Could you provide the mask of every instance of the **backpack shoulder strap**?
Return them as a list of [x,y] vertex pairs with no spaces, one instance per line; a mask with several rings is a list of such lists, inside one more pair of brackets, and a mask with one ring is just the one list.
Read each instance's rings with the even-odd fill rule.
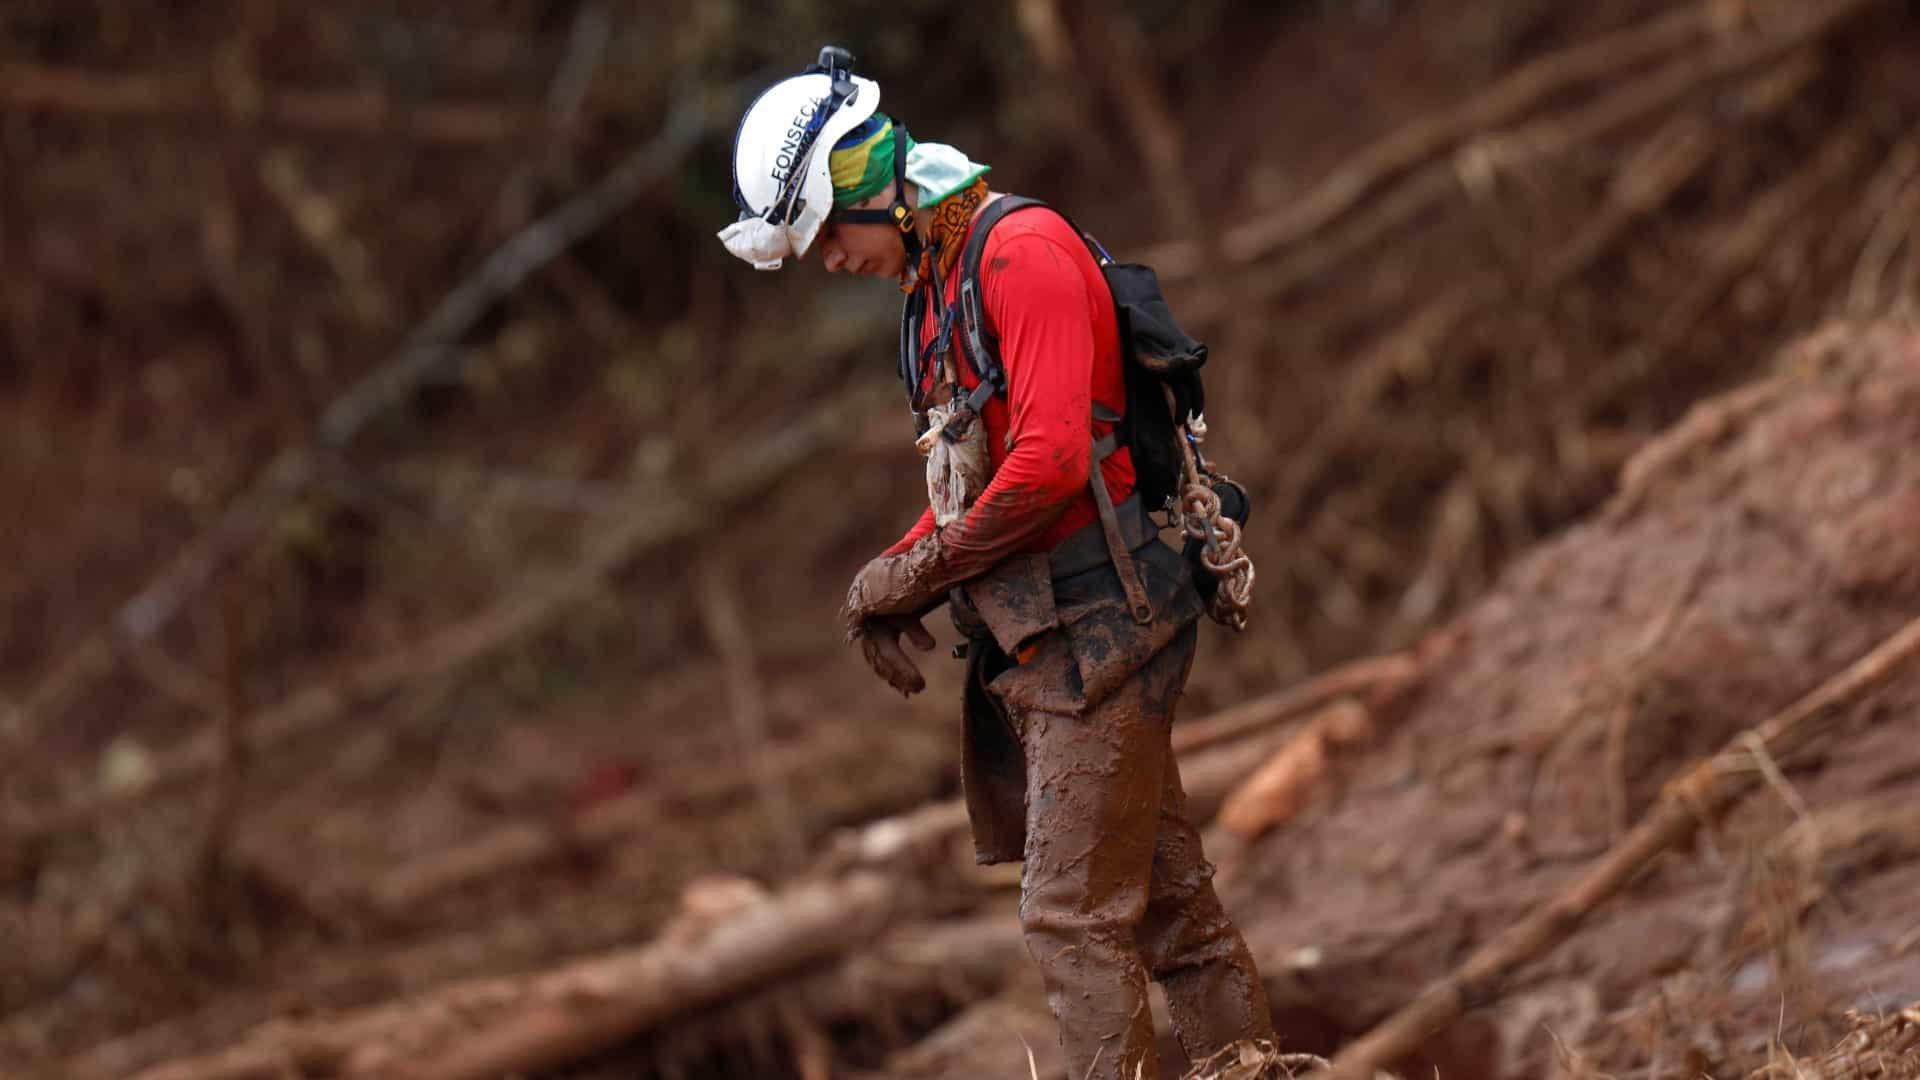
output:
[[[984,210],[973,228],[961,257],[958,296],[959,319],[964,325],[966,352],[980,382],[967,399],[977,413],[993,394],[1006,394],[1006,376],[998,354],[997,338],[987,325],[979,280],[981,262],[988,233],[994,224],[1009,214],[1034,207],[1051,209],[1038,199],[1006,195]],[[1088,479],[1108,551],[1134,620],[1143,626],[1153,619],[1153,610],[1119,522],[1118,513],[1100,464],[1117,449],[1121,438],[1112,432],[1091,443],[1092,462]],[[1069,218],[1061,216],[1087,245],[1098,263],[1105,265],[1113,260]],[[1095,420],[1117,422],[1121,417],[1096,403],[1092,408]]]
[[918,352],[918,343],[922,322],[919,292],[915,290],[904,297],[900,322],[897,373],[906,391],[910,404],[915,400],[919,375],[917,360]]
[[964,353],[980,382],[969,398],[970,405],[978,413],[992,395],[1006,393],[1006,380],[997,349],[997,338],[987,326],[980,283],[980,266],[987,240],[993,226],[1011,213],[1030,208],[1047,208],[1041,200],[1008,194],[993,202],[983,210],[971,230],[959,261],[958,307],[965,338]]

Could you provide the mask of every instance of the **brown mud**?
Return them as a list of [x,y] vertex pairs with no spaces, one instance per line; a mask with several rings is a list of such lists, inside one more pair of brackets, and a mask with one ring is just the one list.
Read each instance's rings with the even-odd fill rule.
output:
[[[354,15],[322,5],[144,5],[21,0],[0,21],[0,499],[0,669],[0,1075],[91,1078],[390,1019],[462,1046],[461,1016],[567,1022],[599,994],[661,1020],[528,1071],[550,1076],[1024,1076],[1061,1060],[1005,877],[953,858],[963,665],[919,656],[930,690],[902,703],[867,673],[834,616],[853,571],[906,526],[924,493],[891,363],[892,290],[745,271],[716,251],[731,116],[678,127],[674,86],[792,68],[791,43],[832,37],[834,19],[790,10],[745,46],[726,5],[500,4],[451,20],[408,7]],[[1261,569],[1250,632],[1203,632],[1182,719],[1252,702],[1342,661],[1418,647],[1419,675],[1288,722],[1322,736],[1276,783],[1293,804],[1249,804],[1207,833],[1225,901],[1259,962],[1285,1049],[1329,1054],[1565,882],[1635,820],[1672,774],[1867,650],[1920,605],[1913,378],[1919,99],[1911,12],[1897,2],[1189,5],[1179,21],[1141,10],[1153,66],[1108,63],[1086,5],[1019,4],[1017,19],[832,4],[944,49],[869,52],[900,115],[993,161],[1004,185],[1069,207],[1111,247],[1158,261],[1177,307],[1213,345],[1209,451],[1254,494],[1247,548]],[[1814,768],[1781,773],[1690,850],[1670,853],[1499,1002],[1434,1036],[1406,1076],[1742,1075],[1781,1045],[1817,1056],[1841,1033],[1843,1011],[1914,1000],[1919,683],[1909,672],[1870,701]],[[1200,824],[1293,734],[1226,715],[1183,774]],[[692,1014],[620,993],[623,952],[678,958],[744,958]],[[1139,180],[1156,108],[1170,115],[1193,214]],[[523,257],[584,192],[613,210],[545,263]],[[801,948],[753,919],[785,911],[819,932]],[[313,1042],[318,1075],[364,1044]],[[1222,223],[1217,239],[1172,234],[1181,217]],[[1858,320],[1781,354],[1779,348],[1839,316]],[[885,888],[844,870],[885,862]]]
[[[1774,377],[1703,405],[1633,459],[1618,493],[1596,518],[1515,562],[1490,595],[1444,631],[1448,644],[1407,717],[1345,777],[1338,795],[1255,843],[1227,894],[1286,994],[1281,1002],[1360,1030],[1569,880],[1643,814],[1676,772],[1803,694],[1920,614],[1920,504],[1913,466],[1920,433],[1920,336],[1898,329],[1833,327],[1786,352]],[[1794,777],[1782,776],[1705,834],[1697,850],[1673,853],[1522,981],[1522,991],[1482,1020],[1491,1076],[1545,1075],[1569,1047],[1615,1070],[1641,1054],[1672,1062],[1701,1057],[1721,1076],[1763,1064],[1770,1037],[1815,1052],[1844,1008],[1895,1009],[1920,997],[1920,957],[1911,956],[1912,911],[1882,901],[1920,884],[1913,837],[1885,816],[1917,795],[1913,721],[1920,671],[1908,671],[1854,710],[1844,734]]]
[[[1214,892],[1170,740],[1175,707],[1193,666],[1199,612],[1190,584],[1192,571],[1172,549],[1149,540],[1125,566],[1137,579],[1149,622],[1137,623],[1113,565],[1028,585],[1044,589],[1058,626],[1040,639],[1031,658],[1017,666],[996,651],[995,639],[1018,641],[1029,621],[1005,603],[969,603],[988,628],[969,640],[969,652],[982,654],[969,669],[985,694],[968,693],[964,782],[976,848],[983,863],[1021,858],[1020,924],[1058,1020],[1069,1072],[1090,1077],[1158,1077],[1159,1065],[1147,988],[1150,978],[1165,990],[1177,1039],[1197,1058],[1244,1040],[1271,1040],[1267,1006],[1251,955]],[[1036,707],[1036,683],[1068,688],[1077,709]]]
[[[1834,326],[1784,352],[1773,376],[1704,404],[1629,462],[1618,493],[1592,519],[1517,561],[1486,596],[1422,646],[1420,687],[1406,709],[1316,780],[1303,808],[1250,842],[1222,823],[1207,832],[1209,852],[1233,868],[1221,892],[1261,964],[1283,1048],[1330,1055],[1568,884],[1637,821],[1678,773],[1822,682],[1920,616],[1920,522],[1913,467],[1920,434],[1920,333],[1887,326]],[[1908,896],[1920,881],[1920,751],[1913,739],[1920,673],[1910,665],[1847,710],[1838,735],[1783,772],[1759,752],[1734,766],[1767,772],[1767,782],[1723,820],[1711,820],[1692,849],[1667,852],[1564,944],[1520,970],[1501,1000],[1436,1033],[1402,1069],[1404,1075],[1507,1077],[1606,1075],[1648,1066],[1738,1077],[1794,1054],[1817,1056],[1849,1029],[1848,1013],[1892,1013],[1920,998],[1920,958]],[[1034,990],[1017,980],[993,1004],[974,1008],[892,1066],[905,1076],[994,1075],[1019,1066],[1019,1052],[933,1054],[965,1030],[982,1040],[1008,1009],[1040,1009]]]

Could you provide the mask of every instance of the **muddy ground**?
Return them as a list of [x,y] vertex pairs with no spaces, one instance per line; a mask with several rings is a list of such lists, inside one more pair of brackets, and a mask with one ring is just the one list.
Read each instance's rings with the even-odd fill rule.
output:
[[[839,26],[800,6],[744,45],[729,5],[512,4],[468,14],[184,5],[167,21],[108,1],[8,5],[0,176],[0,497],[0,650],[0,1075],[106,1077],[231,1044],[264,1020],[297,1021],[654,939],[703,874],[777,884],[811,864],[836,831],[955,793],[957,667],[934,653],[925,696],[895,699],[840,646],[832,616],[848,575],[911,520],[920,481],[890,373],[891,289],[729,267],[715,247],[731,118],[715,118],[602,226],[453,329],[449,354],[337,441],[325,435],[362,377],[403,367],[428,311],[487,257],[671,128],[671,78],[744,79]],[[1084,10],[1066,6],[1067,67],[1026,3],[992,21],[919,10],[902,33],[949,49],[890,100],[922,130],[983,152],[1009,187],[1060,200],[1112,244],[1153,253],[1216,349],[1214,449],[1259,506],[1248,544],[1262,570],[1255,628],[1237,639],[1209,628],[1184,713],[1194,719],[1351,659],[1416,645],[1438,657],[1411,708],[1347,755],[1303,814],[1256,840],[1213,839],[1291,1044],[1322,1052],[1364,1029],[1603,850],[1677,768],[1831,674],[1915,611],[1914,346],[1901,329],[1919,279],[1912,15],[1900,3],[1485,4],[1140,7],[1204,218],[1220,220],[1223,266],[1199,269],[1131,162],[1138,125]],[[1448,1077],[1753,1067],[1774,1035],[1799,1052],[1824,1046],[1841,1008],[1916,998],[1911,677],[1864,706],[1817,767],[1771,784],[1692,851],[1672,853],[1519,988],[1422,1051]],[[994,977],[873,1005],[825,1030],[833,1074],[1025,1076],[1024,1036],[1045,1062],[1052,1035],[1018,956]],[[792,1035],[756,1006],[715,1012],[573,1066],[565,1075],[802,1075]],[[343,87],[560,112],[566,71],[587,75],[566,140],[472,131],[250,109],[250,88]],[[179,75],[193,94],[131,94],[124,78]],[[866,54],[903,72],[914,50],[886,38]],[[1839,317],[1863,320],[1782,353],[1781,346]],[[670,41],[668,70],[635,59]]]
[[[1623,489],[1596,517],[1515,562],[1488,596],[1448,629],[1430,681],[1404,724],[1362,755],[1336,797],[1255,843],[1229,891],[1292,999],[1330,1028],[1323,1039],[1356,1032],[1567,881],[1643,815],[1680,770],[1809,691],[1916,617],[1920,339],[1903,330],[1835,328],[1787,351],[1775,378],[1708,403],[1633,459]],[[1760,1065],[1772,1037],[1804,1053],[1838,1034],[1838,1010],[1900,1008],[1920,994],[1915,911],[1898,899],[1920,883],[1914,803],[1920,772],[1912,741],[1920,672],[1855,705],[1842,736],[1710,830],[1695,850],[1672,852],[1555,955],[1523,976],[1522,991],[1478,1022],[1495,1036],[1474,1049],[1483,1063],[1455,1075],[1546,1076],[1559,1059],[1554,1041],[1614,1072],[1637,1060],[1705,1061],[1717,1076]]]
[[[1336,752],[1305,810],[1250,842],[1221,824],[1208,837],[1227,880],[1224,893],[1262,964],[1284,1043],[1299,1051],[1331,1054],[1571,882],[1642,816],[1682,770],[1833,676],[1920,614],[1915,456],[1920,444],[1920,336],[1907,328],[1835,326],[1783,354],[1776,375],[1704,405],[1633,459],[1619,493],[1591,519],[1517,561],[1481,602],[1419,645],[1423,684],[1406,707],[1382,715],[1367,742]],[[1559,949],[1522,969],[1502,1000],[1437,1033],[1402,1067],[1405,1075],[1516,1077],[1627,1074],[1744,1076],[1789,1052],[1809,1057],[1846,1031],[1845,1011],[1894,1012],[1920,995],[1920,927],[1908,898],[1920,881],[1919,755],[1913,738],[1920,674],[1911,664],[1877,692],[1850,703],[1836,734],[1704,832],[1691,848],[1667,852]],[[1005,1030],[1045,1033],[1038,980],[1017,976],[1013,987],[892,1062],[885,1076],[1016,1075],[1025,1056]],[[1761,769],[1774,764],[1756,756],[1730,767]]]

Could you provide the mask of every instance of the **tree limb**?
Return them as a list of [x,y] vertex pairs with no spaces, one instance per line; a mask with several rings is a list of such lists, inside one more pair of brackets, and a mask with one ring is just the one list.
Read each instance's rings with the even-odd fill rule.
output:
[[323,456],[343,450],[374,420],[430,382],[455,377],[458,371],[453,345],[529,275],[603,225],[680,162],[706,128],[709,111],[696,101],[676,105],[663,129],[593,186],[510,238],[443,299],[388,360],[345,391],[321,414],[313,442],[283,450],[226,508],[213,525],[185,545],[166,566],[118,609],[108,623],[85,637],[43,676],[21,703],[23,732],[52,722],[93,681],[115,669],[124,643],[147,640],[161,631],[228,561],[262,534],[280,508],[306,486]]
[[1356,1080],[1416,1049],[1423,1041],[1468,1011],[1498,999],[1515,972],[1571,935],[1597,906],[1626,886],[1655,856],[1689,837],[1760,783],[1764,775],[1754,762],[1753,740],[1783,766],[1793,763],[1839,722],[1848,706],[1920,654],[1920,618],[1890,636],[1862,658],[1762,724],[1729,742],[1719,754],[1699,761],[1666,787],[1659,801],[1631,832],[1548,903],[1480,948],[1456,970],[1423,990],[1413,1001],[1340,1052],[1329,1071],[1313,1074],[1323,1080]]
[[893,915],[898,884],[883,874],[859,873],[840,880],[806,883],[749,907],[692,941],[663,940],[571,963],[531,977],[510,976],[473,980],[336,1020],[262,1026],[247,1043],[218,1055],[155,1067],[138,1074],[139,1080],[231,1080],[245,1076],[309,1074],[388,1080],[488,1080],[570,1060],[616,1043],[636,1032],[848,952],[873,939]]
[[[1281,295],[1354,253],[1371,249],[1385,232],[1415,217],[1459,187],[1458,171],[1451,160],[1430,161],[1440,150],[1478,136],[1490,152],[1518,151],[1534,156],[1558,154],[1621,127],[1708,83],[1737,73],[1823,37],[1882,0],[1833,0],[1799,9],[1781,27],[1727,38],[1701,56],[1689,55],[1565,115],[1549,118],[1510,133],[1492,134],[1493,129],[1552,94],[1631,61],[1639,63],[1683,44],[1684,13],[1538,61],[1481,96],[1434,120],[1423,120],[1359,152],[1306,196],[1267,218],[1248,222],[1226,232],[1222,255],[1236,266],[1295,249],[1289,257],[1256,278],[1254,291],[1263,299]],[[1200,247],[1181,239],[1139,253],[1168,282],[1204,272]],[[1394,190],[1378,194],[1386,177],[1412,170]],[[1347,223],[1322,243],[1306,244],[1343,222]],[[1636,46],[1624,39],[1643,32],[1647,37]]]
[[[699,498],[675,497],[650,502],[599,529],[563,575],[528,581],[476,616],[431,636],[414,649],[357,665],[342,679],[308,685],[245,721],[249,752],[257,755],[272,746],[327,727],[355,710],[371,707],[411,683],[457,673],[506,646],[542,632],[556,620],[599,594],[607,577],[643,555],[700,532],[715,509],[733,507],[770,489],[824,449],[860,434],[856,418],[872,405],[873,392],[861,389],[828,402],[722,467],[704,486]],[[150,782],[134,790],[94,788],[68,798],[48,811],[21,822],[8,831],[21,838],[35,838],[85,823],[101,813],[203,777],[220,758],[216,734],[203,730],[156,759]]]
[[1365,700],[1384,695],[1398,695],[1411,689],[1423,675],[1424,665],[1414,656],[1402,653],[1359,660],[1333,669],[1303,683],[1221,710],[1211,716],[1175,727],[1172,739],[1176,752],[1193,752],[1268,729],[1289,718],[1313,711],[1344,697],[1355,697]]
[[582,132],[580,124],[558,122],[550,111],[537,107],[478,102],[408,102],[378,90],[251,86],[226,90],[199,75],[109,72],[16,61],[0,64],[0,107],[17,110],[54,112],[103,118],[149,120],[212,119],[235,125],[259,125],[329,135],[392,138],[455,146],[489,145],[516,140],[578,138]]
[[1302,197],[1288,202],[1284,210],[1270,217],[1244,223],[1227,233],[1225,244],[1229,257],[1240,263],[1292,243],[1332,222],[1355,206],[1383,182],[1484,131],[1499,126],[1555,94],[1648,61],[1691,44],[1711,29],[1711,3],[1692,3],[1607,36],[1541,58],[1520,68],[1486,91],[1440,113],[1395,131],[1342,162],[1333,172]]

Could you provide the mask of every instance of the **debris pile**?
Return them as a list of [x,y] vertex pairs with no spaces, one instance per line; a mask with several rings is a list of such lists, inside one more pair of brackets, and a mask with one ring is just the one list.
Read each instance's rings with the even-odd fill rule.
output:
[[[718,2],[688,21],[614,4],[500,5],[459,25],[273,4],[228,21],[210,4],[148,33],[134,4],[22,0],[0,24],[4,152],[33,166],[0,171],[0,483],[22,528],[1,537],[0,744],[0,1055],[24,1076],[493,1075],[1023,1076],[1051,1072],[1053,1034],[1023,953],[1008,874],[970,865],[953,788],[953,669],[904,706],[869,682],[831,624],[847,575],[909,518],[920,484],[885,363],[892,305],[825,304],[807,277],[742,279],[710,239],[732,116],[721,91],[828,31],[797,8],[745,46]],[[1909,897],[1920,891],[1914,672],[1896,662],[1832,701],[1808,745],[1775,745],[1760,726],[1852,670],[1920,614],[1920,379],[1909,322],[1920,283],[1920,86],[1910,76],[1920,33],[1894,0],[1632,0],[1596,6],[1513,1],[1188,10],[1213,33],[1135,25],[1119,10],[1039,1],[1000,21],[871,7],[957,59],[888,86],[904,117],[983,149],[1004,176],[1163,270],[1173,301],[1215,347],[1211,447],[1255,499],[1247,546],[1262,572],[1250,631],[1207,640],[1175,740],[1226,894],[1264,966],[1286,1054],[1331,1059],[1563,894],[1651,817],[1675,822],[1664,844],[1458,1000],[1464,1014],[1391,1055],[1403,1076],[1529,1077],[1813,1067],[1859,1014],[1891,1017],[1920,996]],[[1740,797],[1679,827],[1673,781],[1707,761]],[[1911,1029],[1886,1020],[1840,1042],[1898,1060]],[[1137,156],[1142,186],[1102,181]]]

